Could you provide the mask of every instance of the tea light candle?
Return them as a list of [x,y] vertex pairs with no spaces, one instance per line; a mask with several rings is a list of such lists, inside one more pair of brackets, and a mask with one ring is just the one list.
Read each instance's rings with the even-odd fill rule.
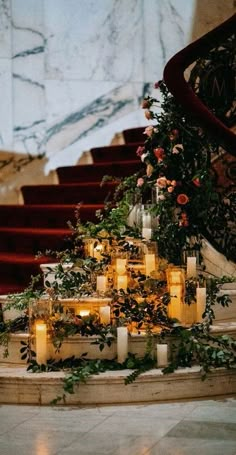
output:
[[197,276],[196,261],[196,257],[187,257],[187,273],[186,271],[187,278],[193,278]]
[[36,360],[38,364],[46,364],[47,358],[47,327],[45,323],[37,322],[36,325]]
[[172,318],[176,319],[181,322],[183,314],[182,291],[182,286],[180,285],[172,285],[174,286],[170,286],[170,302],[168,308],[168,313],[170,318]]
[[126,359],[128,355],[128,332],[127,327],[118,327],[117,330],[117,359],[119,363],[123,363]]
[[151,272],[155,271],[156,267],[156,261],[155,254],[145,254],[145,265],[146,275],[149,276],[150,276]]
[[107,277],[104,275],[101,275],[97,276],[97,283],[96,288],[98,292],[104,292],[106,291],[107,283]]
[[202,314],[204,313],[206,305],[206,288],[204,287],[197,287],[196,290],[196,297],[197,315],[197,322],[202,322],[203,318],[202,319]]
[[100,321],[101,323],[107,325],[105,324],[110,324],[111,320],[110,310],[110,306],[106,305],[108,306],[103,306],[99,308],[100,317]]
[[89,310],[81,310],[80,309],[79,314],[81,317],[89,316],[90,312]]
[[127,283],[128,285],[127,275],[118,275],[117,278],[117,289],[120,289],[127,290]]
[[122,258],[117,258],[116,261],[116,271],[118,275],[122,275],[125,274],[126,270],[126,268],[127,260]]
[[99,262],[101,259],[101,254],[103,250],[103,248],[101,244],[97,244],[99,245],[95,245],[97,246],[93,248],[93,257],[97,259]]
[[167,366],[168,362],[168,345],[166,344],[157,344],[157,366],[159,367],[163,367]]
[[142,228],[142,237],[146,240],[150,240],[152,235],[152,229],[150,228]]

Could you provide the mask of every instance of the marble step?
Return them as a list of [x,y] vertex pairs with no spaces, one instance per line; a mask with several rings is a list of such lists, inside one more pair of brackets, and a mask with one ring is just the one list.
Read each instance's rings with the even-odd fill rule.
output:
[[[154,369],[143,374],[132,383],[127,385],[123,384],[126,377],[133,370],[112,371],[101,373],[88,379],[86,383],[75,387],[75,394],[66,394],[65,399],[61,404],[66,405],[87,405],[162,402],[193,399],[232,396],[236,393],[236,376],[234,370],[217,369],[211,372],[203,382],[199,367],[180,369],[173,373],[164,375],[160,369]],[[33,373],[27,372],[24,367],[11,368],[6,364],[0,371],[0,404],[24,404],[49,405],[53,399],[63,394],[62,382],[65,375],[64,372]]]

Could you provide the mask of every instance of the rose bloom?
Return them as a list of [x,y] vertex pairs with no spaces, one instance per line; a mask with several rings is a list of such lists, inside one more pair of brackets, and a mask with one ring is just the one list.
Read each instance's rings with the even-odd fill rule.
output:
[[172,180],[171,183],[171,184],[174,188],[177,184],[176,180]]
[[177,199],[177,203],[181,205],[184,205],[188,203],[189,201],[189,199],[187,195],[183,193],[182,193],[178,195]]
[[157,179],[156,183],[159,188],[166,188],[167,184],[167,180],[166,177],[161,177]]
[[174,191],[174,187],[173,186],[169,186],[168,189],[167,189],[169,193],[172,193]]
[[139,187],[143,186],[144,182],[144,179],[143,178],[139,178],[137,181],[137,186]]
[[150,101],[146,99],[145,98],[142,102],[141,107],[145,109],[150,107]]
[[175,129],[173,130],[172,130],[169,136],[170,140],[172,141],[178,138],[179,134],[179,130]]
[[197,187],[200,187],[201,185],[200,179],[197,177],[192,180],[193,184]]
[[145,151],[145,147],[143,146],[139,146],[136,151],[136,155],[139,157],[141,157],[141,156],[144,152]]
[[181,144],[177,144],[173,147],[172,152],[174,154],[178,154],[182,151],[184,150],[183,145]]
[[148,110],[145,110],[144,114],[147,120],[151,120],[153,117],[152,112]]
[[151,137],[153,133],[154,129],[154,127],[150,125],[151,126],[146,127],[144,133],[142,134],[145,134],[149,137]]
[[163,161],[163,159],[165,156],[165,152],[163,148],[159,147],[158,147],[154,149],[153,152],[158,161],[159,162]]
[[161,195],[158,195],[158,200],[162,200],[162,201],[166,199],[164,195],[163,194],[159,194]]

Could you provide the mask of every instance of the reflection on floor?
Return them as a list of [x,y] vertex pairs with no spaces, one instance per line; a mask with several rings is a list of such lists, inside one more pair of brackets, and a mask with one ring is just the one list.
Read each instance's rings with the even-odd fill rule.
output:
[[236,397],[217,400],[210,400],[163,404],[113,406],[85,407],[47,407],[4,405],[0,406],[0,451],[2,455],[15,455],[21,453],[27,455],[150,455],[236,455]]

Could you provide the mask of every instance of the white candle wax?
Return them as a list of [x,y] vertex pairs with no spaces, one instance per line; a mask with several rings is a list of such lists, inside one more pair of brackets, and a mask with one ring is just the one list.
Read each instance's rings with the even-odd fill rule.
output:
[[158,367],[162,367],[167,366],[168,362],[168,345],[166,344],[157,344],[157,365]]
[[197,276],[196,261],[196,257],[187,257],[187,273],[186,271],[187,278],[193,278]]
[[146,240],[150,240],[152,235],[152,229],[150,228],[142,228],[142,237]]
[[170,302],[168,306],[168,313],[170,318],[172,318],[176,319],[181,322],[183,314],[182,292],[182,286],[180,285],[172,285],[174,286],[170,286]]
[[117,258],[116,261],[116,271],[118,275],[122,275],[125,274],[126,270],[126,268],[127,260],[122,258]]
[[46,364],[47,358],[47,328],[45,323],[38,323],[40,322],[36,323],[36,360],[38,364]]
[[117,287],[118,291],[120,289],[127,290],[127,275],[118,275],[117,278]]
[[96,285],[97,291],[101,292],[105,292],[106,291],[107,283],[107,277],[104,275],[101,275],[97,276],[97,287]]
[[144,214],[143,212],[142,219],[142,227],[145,228],[151,228],[152,224],[152,218],[150,213],[146,212]]
[[151,272],[155,271],[156,267],[156,263],[155,254],[145,254],[145,265],[146,275],[149,276],[150,276]]
[[106,305],[108,306],[103,306],[99,308],[100,318],[100,322],[103,324],[110,324],[111,320],[110,311],[110,306]]
[[206,303],[206,288],[204,287],[197,287],[196,290],[196,295],[197,313],[197,322],[202,322],[203,318],[202,317],[203,312],[205,311]]
[[127,327],[118,327],[117,330],[117,359],[119,363],[123,363],[126,359],[128,355],[128,332]]

